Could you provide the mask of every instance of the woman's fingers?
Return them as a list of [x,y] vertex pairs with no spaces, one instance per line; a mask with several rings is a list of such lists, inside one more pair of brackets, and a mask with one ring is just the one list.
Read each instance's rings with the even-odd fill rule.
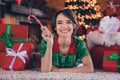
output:
[[41,31],[42,31],[46,29],[46,26],[41,26]]
[[46,26],[43,26],[41,27],[42,35],[43,38],[48,37],[52,37],[52,33],[50,32]]
[[59,68],[58,68],[54,66],[52,66],[52,71],[59,72]]
[[46,26],[41,26],[41,28],[42,34],[48,36],[49,31]]

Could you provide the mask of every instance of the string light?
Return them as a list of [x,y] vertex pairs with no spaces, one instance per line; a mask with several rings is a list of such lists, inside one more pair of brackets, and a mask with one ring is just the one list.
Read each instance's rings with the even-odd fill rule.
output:
[[[78,20],[78,22],[80,25],[80,26],[85,27],[85,29],[91,28],[90,27],[90,25],[94,25],[98,23],[101,17],[101,13],[99,12],[100,8],[100,6],[98,5],[96,0],[65,0],[65,6],[74,11],[77,16]],[[86,33],[83,33],[82,37],[80,38],[86,38]]]

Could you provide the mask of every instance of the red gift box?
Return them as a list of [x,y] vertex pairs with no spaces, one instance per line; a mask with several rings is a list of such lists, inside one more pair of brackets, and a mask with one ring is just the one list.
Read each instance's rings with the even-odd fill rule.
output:
[[10,48],[6,48],[7,53],[6,58],[2,66],[3,69],[10,70],[24,70],[26,65],[29,60],[29,58],[30,58],[32,54],[31,54],[33,49],[33,45],[30,43],[14,43],[14,45],[12,49]]
[[91,55],[94,66],[94,68],[98,69],[102,69],[103,67],[103,61],[104,51],[107,51],[105,50],[110,51],[108,50],[112,51],[116,51],[120,50],[120,46],[115,45],[113,46],[108,47],[99,45],[95,46],[95,47],[91,49],[90,54]]
[[35,52],[33,53],[32,54],[32,61],[31,59],[32,65],[31,63],[32,67],[33,68],[40,68],[41,66],[41,60],[40,53],[39,52]]
[[1,67],[5,60],[6,56],[7,53],[5,52],[0,52],[0,67]]
[[12,47],[12,43],[15,42],[27,42],[28,40],[28,27],[23,25],[12,25],[4,24],[0,24],[0,51],[5,51],[5,49],[7,46],[11,46],[8,48]]
[[119,72],[120,69],[119,64],[120,64],[119,60],[120,62],[119,51],[115,51],[105,50],[104,52],[103,65],[103,70],[107,71],[118,72]]
[[38,52],[32,52],[32,55],[29,62],[28,61],[28,66],[27,64],[26,69],[30,69],[39,68],[41,67],[41,60],[40,53]]

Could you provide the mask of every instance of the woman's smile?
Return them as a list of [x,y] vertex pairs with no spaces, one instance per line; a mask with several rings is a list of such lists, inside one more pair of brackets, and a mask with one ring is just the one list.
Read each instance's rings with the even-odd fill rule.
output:
[[69,29],[60,29],[60,32],[65,33],[67,33],[71,30]]
[[72,35],[73,31],[73,24],[71,20],[69,18],[62,14],[59,14],[56,21],[56,30],[59,36],[64,37],[70,37]]

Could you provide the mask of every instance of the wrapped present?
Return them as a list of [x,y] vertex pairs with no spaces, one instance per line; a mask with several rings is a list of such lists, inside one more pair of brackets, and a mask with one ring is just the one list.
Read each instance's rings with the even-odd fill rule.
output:
[[103,64],[103,70],[108,71],[116,72],[120,72],[120,59],[119,52],[118,51],[114,51],[106,50],[104,51]]
[[32,55],[32,61],[31,59],[32,63],[32,66],[30,67],[35,68],[40,68],[41,66],[41,60],[40,53],[38,52],[33,52]]
[[6,48],[6,52],[7,52],[6,58],[2,66],[3,69],[10,70],[24,70],[27,63],[25,63],[29,60],[29,56],[30,58],[32,54],[31,54],[34,47],[33,46],[31,43],[14,43],[13,48]]
[[28,40],[28,27],[23,25],[16,25],[4,24],[0,24],[0,51],[5,51],[6,47],[11,48],[12,48],[13,44],[13,42],[27,42]]
[[6,56],[7,53],[5,52],[0,52],[0,67],[1,67],[5,60]]
[[29,64],[26,64],[26,68],[24,69],[34,69],[42,67],[41,66],[41,60],[40,53],[38,52],[34,52],[34,51],[33,49],[32,55],[27,63]]
[[108,47],[99,45],[95,46],[95,47],[91,49],[90,53],[94,66],[94,68],[98,69],[102,69],[103,67],[103,61],[104,51],[110,51],[108,50],[112,51],[116,51],[120,50],[120,46],[115,45],[113,46]]

